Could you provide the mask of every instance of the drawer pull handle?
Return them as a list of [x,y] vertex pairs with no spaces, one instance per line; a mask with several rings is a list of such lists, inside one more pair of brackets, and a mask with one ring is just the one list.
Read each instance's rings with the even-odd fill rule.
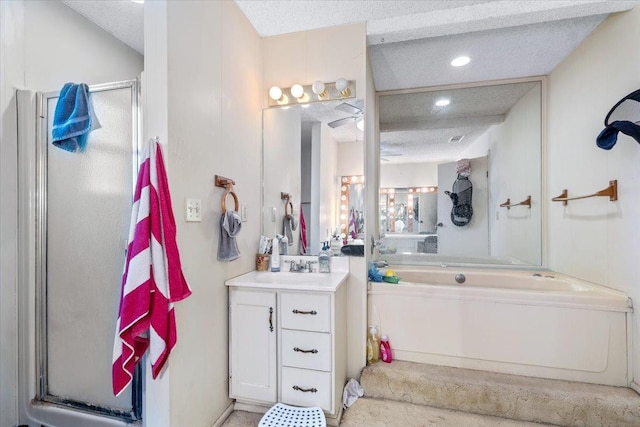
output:
[[302,314],[317,315],[317,311],[314,310],[310,311],[302,311],[295,309],[293,311],[294,314]]
[[293,350],[296,352],[307,353],[317,354],[318,352],[318,350],[317,349],[305,350],[301,349],[295,346]]
[[269,310],[269,318],[270,332],[273,332],[274,329],[273,324],[273,307],[270,307]]
[[294,390],[303,392],[307,392],[316,393],[318,390],[316,388],[304,389],[296,385],[294,385],[293,388]]

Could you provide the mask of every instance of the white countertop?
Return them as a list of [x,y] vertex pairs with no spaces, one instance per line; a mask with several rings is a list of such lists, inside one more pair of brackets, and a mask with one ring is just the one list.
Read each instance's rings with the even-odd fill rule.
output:
[[315,273],[253,271],[231,279],[225,282],[226,286],[247,287],[257,288],[278,289],[309,291],[316,291],[335,292],[345,283],[349,273],[345,271],[334,271],[330,273]]

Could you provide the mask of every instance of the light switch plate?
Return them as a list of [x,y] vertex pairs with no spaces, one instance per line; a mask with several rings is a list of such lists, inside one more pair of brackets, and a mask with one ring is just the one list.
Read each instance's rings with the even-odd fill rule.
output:
[[201,200],[197,199],[187,198],[185,205],[185,220],[188,222],[201,222]]
[[241,221],[244,222],[248,222],[248,210],[246,205],[241,205]]

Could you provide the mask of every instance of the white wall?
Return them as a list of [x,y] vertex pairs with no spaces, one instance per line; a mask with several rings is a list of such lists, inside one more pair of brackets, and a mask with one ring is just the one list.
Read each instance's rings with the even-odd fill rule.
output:
[[354,141],[352,142],[340,142],[338,145],[338,161],[337,172],[338,176],[343,176],[364,175],[364,145],[363,141]]
[[341,78],[349,80],[356,80],[356,97],[361,98],[365,97],[366,75],[366,41],[361,40],[366,30],[364,23],[358,23],[268,37],[263,39],[263,57],[264,83],[262,95],[266,104],[268,88],[277,85],[281,87],[290,87],[295,83],[310,84],[317,80],[331,82]]
[[[640,146],[635,140],[623,134],[619,135],[617,145],[610,151],[601,150],[595,144],[595,139],[603,127],[603,120],[610,108],[621,98],[639,87],[640,54],[637,43],[640,38],[640,7],[631,11],[610,16],[565,60],[549,76],[548,166],[547,195],[550,199],[567,189],[569,196],[586,195],[605,188],[610,180],[617,179],[619,200],[614,203],[603,197],[570,202],[565,208],[561,203],[549,203],[548,212],[549,267],[557,271],[624,291],[634,300],[636,307],[640,301],[640,286],[637,280],[640,275],[640,228],[637,223],[640,215]],[[640,384],[640,317],[637,312],[633,314],[634,353],[633,362],[635,382]]]
[[[160,22],[146,21],[144,30],[158,39],[167,39],[166,61],[161,46],[145,46],[146,61],[160,68],[145,67],[149,80],[167,70],[168,87],[163,89],[161,79],[147,90],[167,90],[167,102],[147,105],[150,114],[168,113],[167,159],[173,206],[176,216],[178,241],[185,276],[193,291],[193,296],[176,305],[178,343],[169,360],[169,419],[163,422],[172,425],[211,426],[229,406],[228,389],[228,299],[224,280],[254,269],[256,250],[260,233],[261,167],[261,133],[262,83],[260,38],[234,2],[181,1],[177,2],[153,2],[144,8],[166,8],[166,15],[158,14]],[[223,188],[214,187],[214,178],[216,174],[236,180],[235,188],[241,204],[247,205],[249,218],[242,226],[238,241],[241,258],[229,263],[216,261]],[[202,223],[186,223],[182,215],[185,197],[202,198]],[[154,135],[156,130],[148,126],[147,136]],[[166,24],[166,34],[157,32]]]
[[[263,232],[266,236],[272,238],[277,234],[282,234],[285,211],[285,201],[281,199],[281,192],[290,194],[296,218],[299,214],[302,187],[301,180],[301,111],[297,108],[289,109],[265,109],[263,113],[263,144],[270,149],[264,150],[264,176],[263,203],[264,207]],[[292,253],[298,253],[298,246],[299,232],[295,231],[294,236],[294,245],[290,247]],[[276,211],[275,222],[273,220],[273,211],[274,207]],[[309,173],[309,184],[312,189],[311,177]],[[312,149],[310,143],[308,148]]]
[[400,188],[413,187],[438,186],[438,163],[433,163],[429,162],[423,163],[406,163],[398,164],[381,162],[380,171],[380,188]]
[[438,222],[444,225],[438,229],[438,254],[448,256],[473,257],[487,257],[489,253],[488,206],[488,181],[487,177],[488,163],[487,157],[471,159],[471,174],[469,178],[473,186],[472,199],[473,214],[471,220],[466,226],[458,227],[452,223],[450,214],[453,206],[452,201],[445,191],[452,191],[452,185],[457,177],[456,162],[442,164],[438,165],[438,180],[439,184],[438,193]]
[[143,67],[143,57],[135,51],[60,2],[56,1],[25,1],[25,83],[28,89],[43,91],[59,90],[67,82],[83,82],[89,85],[137,78]]
[[18,355],[17,240],[17,148],[16,107],[14,93],[15,87],[24,87],[24,36],[23,31],[24,7],[23,3],[0,1],[0,138],[2,142],[0,146],[0,237],[0,312],[0,346],[3,350],[0,359],[0,425],[11,426],[17,424],[18,416]]
[[[541,163],[535,159],[541,159],[541,87],[535,87],[524,96],[508,113],[503,123],[493,126],[484,134],[492,142],[489,154],[489,224],[491,249],[489,254],[493,257],[511,257],[523,262],[536,265],[542,265],[541,230]],[[514,204],[525,200],[530,195],[532,199],[532,208],[516,207],[510,209],[498,207],[508,199]]]
[[329,234],[332,234],[335,228],[339,227],[337,208],[339,194],[338,189],[337,167],[338,161],[338,144],[331,135],[329,127],[325,123],[319,124],[320,130],[320,152],[319,161],[320,171],[320,183],[319,187],[320,191],[319,209],[320,215],[319,221],[320,239],[323,240],[326,234],[324,230],[329,230]]
[[[14,90],[21,89],[44,91],[59,90],[64,83],[71,81],[93,84],[133,79],[142,71],[143,57],[58,1],[2,1],[0,5],[0,60],[2,69],[0,98],[2,139],[0,161],[2,177],[0,187],[2,204],[0,212],[0,233],[2,237],[0,301],[0,335],[3,351],[3,356],[0,365],[0,425],[15,425],[16,407],[16,386],[18,371],[16,359],[18,350],[16,325],[17,307],[16,257],[17,223],[17,145]],[[24,375],[21,379],[26,403],[33,396],[29,394],[33,391]],[[25,369],[32,369],[26,354],[19,357],[26,364]],[[22,409],[21,421],[25,422],[26,404]],[[23,325],[27,325],[28,317],[22,317]],[[27,292],[26,285],[20,289]],[[25,333],[34,333],[25,329]]]

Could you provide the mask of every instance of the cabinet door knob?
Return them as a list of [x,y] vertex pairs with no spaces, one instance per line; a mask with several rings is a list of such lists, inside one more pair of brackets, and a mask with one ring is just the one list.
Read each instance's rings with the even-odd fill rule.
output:
[[273,332],[274,329],[273,324],[273,307],[270,307],[269,310],[269,318],[270,332]]
[[317,315],[317,311],[314,310],[310,311],[302,311],[295,309],[292,312],[295,314],[302,314]]
[[307,392],[316,393],[318,390],[316,388],[304,389],[296,385],[294,385],[293,388],[294,390],[303,392]]
[[296,352],[306,353],[310,353],[314,354],[318,353],[318,349],[304,350],[297,347],[293,347],[295,348],[293,350]]

